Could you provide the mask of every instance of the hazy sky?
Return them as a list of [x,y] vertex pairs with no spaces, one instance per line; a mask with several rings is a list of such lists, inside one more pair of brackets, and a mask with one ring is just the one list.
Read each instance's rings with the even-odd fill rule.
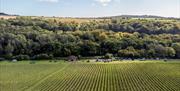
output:
[[154,15],[172,17],[180,17],[180,0],[0,0],[0,12],[4,12],[6,13],[23,15],[46,16],[56,16],[71,17],[69,16],[78,17],[82,17],[103,16],[122,15]]

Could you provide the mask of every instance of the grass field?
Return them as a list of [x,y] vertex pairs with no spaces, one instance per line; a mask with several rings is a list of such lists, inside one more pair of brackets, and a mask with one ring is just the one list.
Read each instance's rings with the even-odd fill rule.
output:
[[44,62],[38,62],[35,64],[29,64],[29,62],[19,62],[15,63],[5,62],[0,62],[0,91],[180,91],[180,62],[137,62],[139,61],[131,62],[124,62],[102,63],[93,63],[79,62],[73,63],[61,62],[51,63],[46,61]]

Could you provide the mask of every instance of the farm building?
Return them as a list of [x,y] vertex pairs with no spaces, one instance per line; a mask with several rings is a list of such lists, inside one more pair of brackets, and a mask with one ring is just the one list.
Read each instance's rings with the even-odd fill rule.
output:
[[96,59],[96,62],[112,62],[112,59]]
[[12,62],[17,62],[17,60],[15,59],[13,59]]
[[67,61],[77,61],[78,57],[71,55],[73,56],[69,56],[67,59]]

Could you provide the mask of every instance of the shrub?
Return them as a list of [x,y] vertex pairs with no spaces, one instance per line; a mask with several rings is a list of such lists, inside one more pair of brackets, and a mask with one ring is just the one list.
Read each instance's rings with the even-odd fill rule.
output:
[[36,62],[32,60],[31,62],[30,60],[30,64],[35,64]]
[[5,54],[3,57],[6,59],[11,60],[13,55],[12,54],[12,53],[8,54]]
[[106,53],[104,57],[107,59],[112,59],[113,55],[114,54]]
[[91,60],[87,60],[88,64],[90,61]]
[[4,61],[5,59],[4,58],[0,58],[0,61]]
[[169,60],[165,59],[164,58],[164,62],[167,62]]
[[15,59],[19,61],[25,60],[29,60],[31,58],[27,55],[16,55],[18,56],[14,56],[13,59]]
[[40,54],[36,55],[32,58],[35,60],[40,60],[49,59],[53,59],[53,56],[52,55],[44,54]]
[[49,60],[49,62],[52,62],[52,60]]

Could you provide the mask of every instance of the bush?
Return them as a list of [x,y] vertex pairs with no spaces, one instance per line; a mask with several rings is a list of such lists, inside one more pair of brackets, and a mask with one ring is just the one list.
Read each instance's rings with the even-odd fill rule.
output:
[[87,60],[88,64],[90,61],[91,60]]
[[169,60],[165,59],[164,58],[164,62],[167,62]]
[[112,59],[113,55],[114,54],[106,53],[104,57],[107,59]]
[[5,54],[3,57],[6,59],[11,60],[13,55],[12,54],[12,53],[8,54]]
[[4,58],[0,58],[0,61],[4,61],[5,59]]
[[32,60],[31,62],[30,60],[30,64],[35,64],[36,62]]
[[18,56],[14,56],[13,59],[15,59],[19,61],[25,60],[29,60],[31,58],[27,55],[16,55]]
[[39,54],[37,55],[36,55],[32,58],[35,60],[42,60],[49,59],[53,59],[53,55],[43,54]]
[[52,62],[52,60],[49,60],[49,62]]

